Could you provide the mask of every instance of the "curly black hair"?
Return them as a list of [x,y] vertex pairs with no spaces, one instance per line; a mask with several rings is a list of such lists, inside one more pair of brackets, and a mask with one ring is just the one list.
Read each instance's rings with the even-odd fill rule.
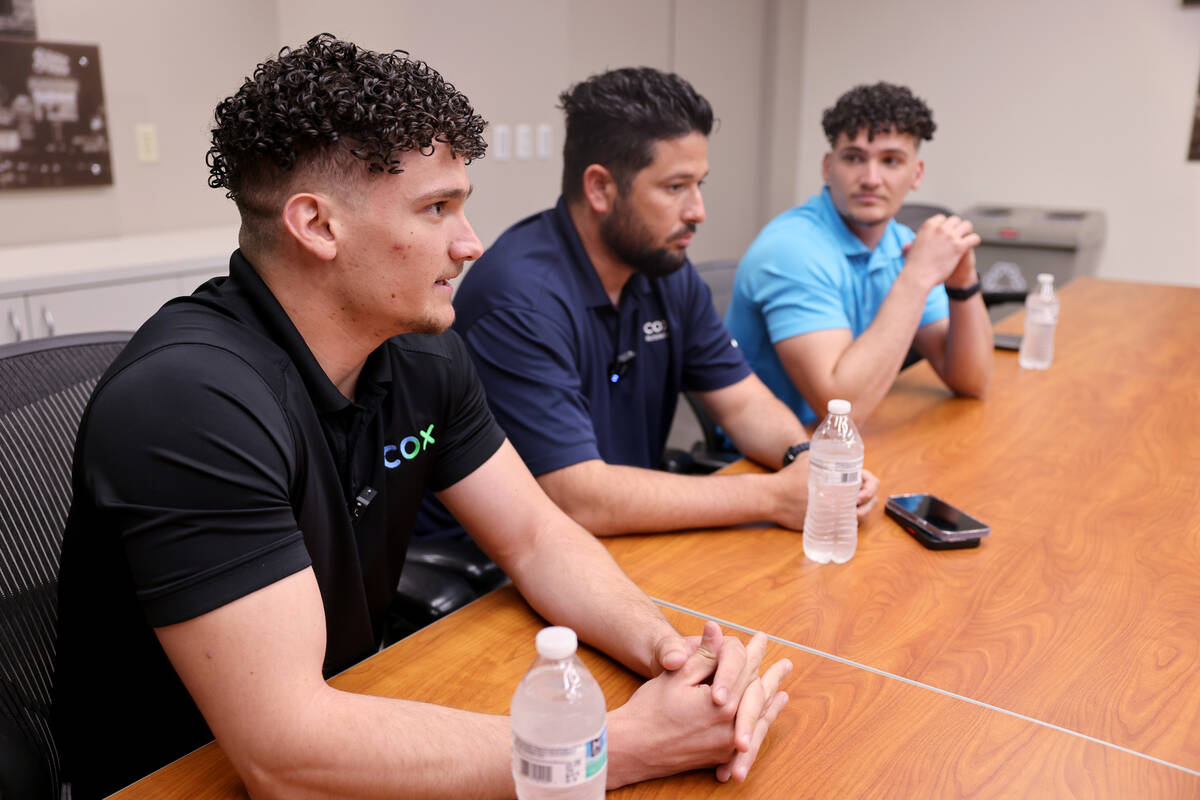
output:
[[860,85],[843,94],[832,108],[826,109],[822,118],[822,126],[831,146],[835,145],[838,135],[844,132],[851,140],[862,130],[866,128],[869,142],[877,134],[893,130],[897,133],[912,135],[918,144],[922,140],[931,140],[936,127],[929,107],[906,87],[880,82],[873,85]]
[[602,164],[612,173],[622,191],[626,190],[634,175],[653,161],[655,141],[700,132],[707,137],[713,128],[713,114],[710,104],[683,77],[646,67],[617,69],[593,76],[562,93],[558,99],[566,117],[562,193],[568,201],[581,196],[583,171],[591,164]]
[[224,189],[243,211],[262,211],[263,195],[276,188],[299,163],[338,161],[344,152],[365,163],[367,173],[400,173],[400,155],[413,149],[429,155],[435,142],[446,144],[467,163],[485,154],[484,119],[475,113],[468,99],[424,62],[410,59],[407,52],[375,53],[325,33],[315,36],[299,49],[283,48],[275,59],[262,62],[234,95],[218,103],[207,162],[210,170],[209,186]]

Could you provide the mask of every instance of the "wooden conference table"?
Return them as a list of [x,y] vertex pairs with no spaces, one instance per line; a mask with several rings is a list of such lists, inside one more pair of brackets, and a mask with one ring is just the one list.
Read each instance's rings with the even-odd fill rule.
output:
[[[653,781],[609,793],[620,798],[729,797],[1200,797],[1200,357],[1200,290],[1079,278],[1063,289],[1054,365],[1044,373],[1019,370],[1015,353],[997,352],[992,392],[984,402],[952,398],[924,362],[906,371],[863,429],[869,467],[882,479],[882,494],[930,490],[990,524],[993,531],[976,550],[927,551],[877,508],[862,525],[857,555],[845,565],[818,565],[804,558],[799,534],[767,526],[606,540],[611,553],[684,633],[698,632],[705,617],[719,620],[729,632],[764,629],[772,638],[767,658],[789,657],[796,666],[784,685],[793,699],[777,721],[746,785],[719,785],[705,771]],[[331,680],[344,689],[505,714],[513,688],[531,659],[533,634],[543,623],[509,587],[486,597]],[[246,794],[218,746],[211,744],[119,793],[118,798],[244,798]],[[582,653],[612,707],[625,701],[639,679],[591,650]],[[1020,317],[1000,323],[1000,330],[1020,331]]]

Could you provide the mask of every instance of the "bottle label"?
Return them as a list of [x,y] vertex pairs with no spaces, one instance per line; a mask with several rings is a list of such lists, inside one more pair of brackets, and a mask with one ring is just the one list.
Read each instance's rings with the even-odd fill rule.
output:
[[513,734],[513,774],[548,787],[569,787],[583,783],[605,768],[607,761],[606,727],[602,727],[596,736],[578,744],[555,747],[542,747],[525,741]]
[[810,482],[823,486],[840,486],[851,485],[858,486],[861,482],[862,459],[844,460],[827,460],[810,457],[809,476]]

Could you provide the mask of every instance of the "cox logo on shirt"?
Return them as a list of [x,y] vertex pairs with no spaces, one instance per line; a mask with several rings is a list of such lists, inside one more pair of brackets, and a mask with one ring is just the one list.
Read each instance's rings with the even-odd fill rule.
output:
[[668,325],[665,319],[651,321],[645,322],[642,327],[645,342],[652,342],[661,340],[667,338],[668,334]]
[[420,438],[411,435],[401,439],[398,445],[390,444],[385,444],[383,451],[384,464],[387,469],[394,469],[398,467],[405,461],[410,461],[437,441],[433,438],[434,424],[430,424],[426,429],[418,431]]

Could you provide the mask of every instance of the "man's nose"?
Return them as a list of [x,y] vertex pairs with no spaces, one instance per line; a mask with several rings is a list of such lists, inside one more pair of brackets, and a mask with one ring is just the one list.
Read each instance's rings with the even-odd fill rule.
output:
[[451,243],[450,252],[451,258],[456,261],[471,261],[476,260],[482,255],[483,247],[469,222],[463,219],[463,228]]
[[870,186],[875,186],[879,184],[881,180],[881,173],[879,165],[874,159],[866,159],[860,175],[860,180],[863,185]]
[[698,185],[689,194],[687,201],[684,206],[681,218],[686,223],[695,225],[701,223],[705,220],[706,214],[702,194]]

